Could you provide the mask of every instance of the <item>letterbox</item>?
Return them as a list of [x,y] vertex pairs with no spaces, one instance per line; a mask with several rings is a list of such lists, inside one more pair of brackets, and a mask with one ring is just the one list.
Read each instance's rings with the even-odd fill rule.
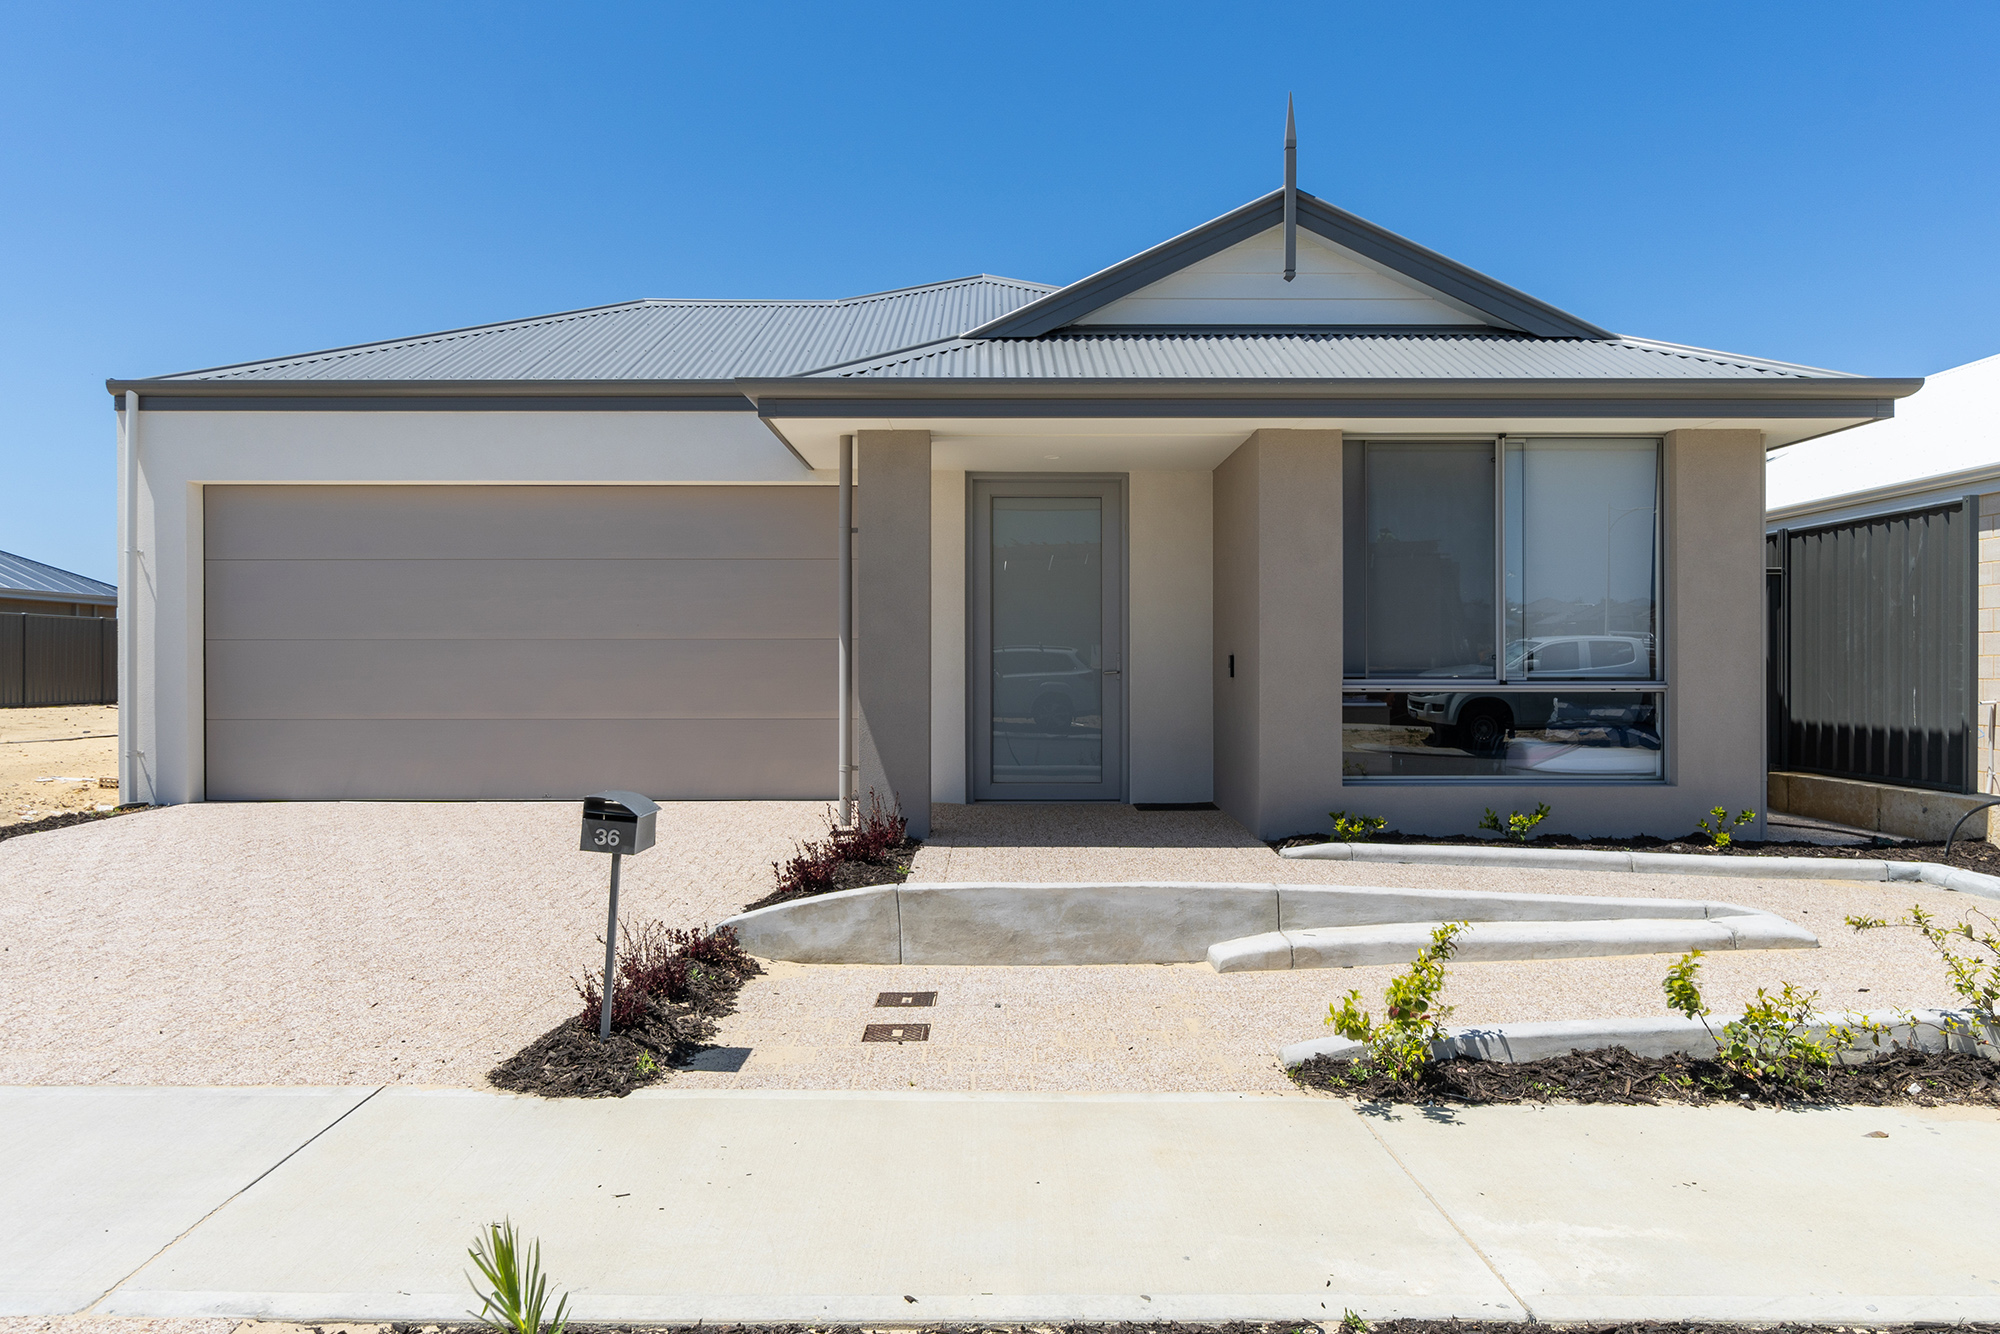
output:
[[605,853],[631,854],[643,851],[654,844],[657,804],[642,795],[626,791],[604,791],[584,797],[581,842],[581,850]]

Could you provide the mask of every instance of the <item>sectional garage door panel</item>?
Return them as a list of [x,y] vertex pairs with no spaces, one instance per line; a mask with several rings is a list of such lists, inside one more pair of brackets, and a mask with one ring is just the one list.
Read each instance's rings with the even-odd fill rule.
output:
[[206,553],[209,559],[790,558],[833,560],[837,553],[836,497],[831,487],[757,486],[612,487],[468,486],[213,486],[205,489]]
[[211,486],[205,490],[207,793],[215,799],[572,798],[601,787],[627,787],[660,798],[814,798],[832,795],[836,666],[836,496],[826,487]]
[[210,560],[208,574],[209,635],[221,639],[438,638],[496,639],[606,635],[635,638],[830,638],[836,633],[836,605],[824,595],[828,561],[777,559],[538,559]]
[[831,800],[834,782],[823,773],[838,748],[832,719],[742,720],[443,720],[218,720],[209,722],[208,797],[213,800],[572,800],[587,792],[613,787],[681,800]]
[[714,718],[833,717],[837,649],[813,640],[389,640],[211,641],[208,671],[208,710],[210,719],[395,718]]

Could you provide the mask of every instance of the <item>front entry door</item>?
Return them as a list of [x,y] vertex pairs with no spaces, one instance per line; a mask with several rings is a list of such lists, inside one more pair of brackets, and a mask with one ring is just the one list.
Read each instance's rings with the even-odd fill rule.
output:
[[972,482],[970,523],[971,789],[974,800],[1123,800],[1124,542],[1123,484],[1116,479],[980,479]]

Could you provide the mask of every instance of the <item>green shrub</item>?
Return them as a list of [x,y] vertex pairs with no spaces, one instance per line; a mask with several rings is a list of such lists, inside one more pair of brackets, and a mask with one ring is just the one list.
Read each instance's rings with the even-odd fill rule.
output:
[[542,1272],[538,1241],[530,1241],[523,1252],[516,1229],[509,1220],[487,1225],[468,1253],[486,1281],[486,1289],[473,1282],[474,1293],[481,1299],[481,1310],[470,1313],[482,1324],[502,1334],[564,1334],[567,1322],[567,1295],[560,1299],[552,1316],[545,1324],[547,1281]]
[[1709,811],[1710,818],[1698,820],[1698,829],[1709,838],[1713,847],[1727,849],[1733,842],[1732,830],[1753,822],[1757,814],[1752,810],[1745,809],[1732,821],[1728,820],[1726,807],[1718,806]]
[[1690,951],[1670,968],[1662,985],[1671,1008],[1690,1018],[1698,1019],[1717,1045],[1716,1062],[1737,1078],[1807,1092],[1819,1091],[1827,1085],[1826,1072],[1833,1065],[1837,1051],[1853,1039],[1852,1030],[1836,1025],[1823,1040],[1813,1037],[1808,1025],[1818,999],[1818,992],[1802,992],[1787,981],[1775,997],[1761,987],[1741,1018],[1728,1022],[1719,1037],[1707,1021],[1711,1012],[1702,999],[1697,978],[1703,951]]
[[1368,1043],[1368,1063],[1400,1082],[1415,1082],[1431,1059],[1432,1045],[1446,1036],[1443,1021],[1450,1016],[1451,1007],[1440,1004],[1446,982],[1445,963],[1457,951],[1456,937],[1469,928],[1469,922],[1445,922],[1432,931],[1432,943],[1417,955],[1408,971],[1391,979],[1385,992],[1386,1021],[1375,1025],[1370,1014],[1360,1009],[1360,991],[1352,989],[1339,1005],[1331,1005],[1325,1022],[1349,1039]]
[[1532,814],[1524,814],[1518,811],[1511,812],[1504,823],[1492,808],[1487,808],[1479,826],[1481,830],[1498,833],[1510,841],[1525,844],[1531,831],[1551,814],[1550,807],[1545,803],[1539,803]]
[[1344,809],[1329,812],[1334,828],[1335,841],[1354,842],[1366,841],[1370,835],[1383,829],[1387,822],[1385,818],[1362,815],[1350,816]]
[[[1859,931],[1895,926],[1917,931],[1942,957],[1952,988],[1967,1004],[1991,1020],[2000,1020],[2000,929],[2000,922],[1980,909],[1970,909],[1968,919],[1953,926],[1941,926],[1921,905],[1913,905],[1908,913],[1892,922],[1876,917],[1849,916],[1844,919],[1847,925]],[[1957,953],[1952,944],[1961,938],[1980,948],[1987,957]],[[1983,919],[1985,927],[1975,927],[1971,917]]]

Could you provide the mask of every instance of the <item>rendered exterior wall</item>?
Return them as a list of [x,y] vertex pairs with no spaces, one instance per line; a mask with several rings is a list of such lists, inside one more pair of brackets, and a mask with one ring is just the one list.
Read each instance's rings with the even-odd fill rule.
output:
[[[2000,795],[2000,697],[2000,493],[1980,495],[1977,537],[1977,696],[1974,731],[1976,739],[1975,791],[1983,795]],[[1981,823],[1976,816],[1966,826],[1969,831]]]
[[1128,693],[1129,800],[1136,802],[1205,802],[1214,799],[1212,473],[1205,471],[1134,471],[1128,475],[1129,545],[1129,634],[1125,674]]
[[931,504],[930,433],[923,431],[865,431],[856,433],[857,473],[855,512],[856,661],[860,779],[858,793],[865,802],[871,789],[900,804],[912,838],[929,837],[931,782]]
[[1319,430],[1259,430],[1214,472],[1214,645],[1216,803],[1260,837],[1274,838],[1323,828],[1329,798],[1339,791],[1341,759],[1342,432]]

